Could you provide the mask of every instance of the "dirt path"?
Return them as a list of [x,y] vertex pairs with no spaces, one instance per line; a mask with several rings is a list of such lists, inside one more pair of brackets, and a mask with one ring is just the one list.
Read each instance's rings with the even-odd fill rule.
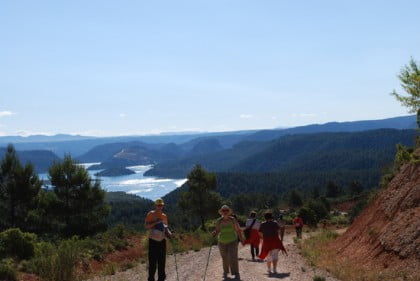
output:
[[[327,272],[311,267],[299,253],[299,249],[294,245],[293,240],[294,233],[286,232],[284,244],[288,252],[288,257],[280,254],[278,266],[278,273],[269,275],[266,271],[266,266],[264,262],[253,262],[251,258],[249,246],[239,246],[239,267],[242,281],[262,281],[266,280],[297,281],[313,281],[313,277],[316,275],[325,277],[327,281],[339,281],[328,274]],[[176,255],[177,260],[179,277],[179,281],[202,281],[210,248],[204,248],[196,252],[191,251],[187,253]],[[141,264],[133,268],[124,272],[118,272],[117,275],[97,277],[89,281],[139,281],[147,280],[147,270],[145,264]],[[217,246],[212,246],[206,278],[207,281],[223,281],[222,270],[221,258]],[[173,255],[168,255],[167,260],[166,272],[167,274],[167,281],[178,281],[176,275],[175,264]],[[234,280],[232,275],[226,280]]]

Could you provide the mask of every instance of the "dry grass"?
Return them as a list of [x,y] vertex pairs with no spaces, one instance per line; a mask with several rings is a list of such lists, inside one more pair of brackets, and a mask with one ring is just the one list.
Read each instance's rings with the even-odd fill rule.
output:
[[302,253],[309,261],[312,265],[326,270],[339,279],[343,281],[420,281],[419,276],[409,276],[404,272],[376,271],[371,268],[365,268],[359,264],[354,263],[342,256],[341,256],[332,249],[328,247],[329,243],[338,237],[338,234],[329,230],[322,230],[317,232],[309,238],[303,241],[299,241],[298,244],[302,251]]

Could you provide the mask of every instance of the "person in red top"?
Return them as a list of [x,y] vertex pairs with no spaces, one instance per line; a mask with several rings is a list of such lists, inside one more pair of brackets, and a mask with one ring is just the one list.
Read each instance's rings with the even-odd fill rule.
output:
[[293,221],[293,223],[295,227],[297,238],[301,239],[302,237],[302,231],[304,223],[302,218],[298,215]]
[[145,219],[145,228],[149,230],[148,252],[149,268],[148,277],[148,281],[154,281],[155,277],[156,269],[158,270],[158,281],[164,281],[166,278],[165,270],[166,254],[166,237],[170,238],[171,234],[168,229],[168,220],[166,214],[163,213],[162,210],[164,206],[164,201],[160,198],[155,201],[155,210],[149,212]]

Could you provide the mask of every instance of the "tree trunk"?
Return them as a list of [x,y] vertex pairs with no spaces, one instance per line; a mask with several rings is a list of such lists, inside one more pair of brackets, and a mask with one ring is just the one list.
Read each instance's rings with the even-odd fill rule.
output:
[[206,231],[205,222],[205,220],[203,216],[200,216],[201,222],[201,229],[204,231]]

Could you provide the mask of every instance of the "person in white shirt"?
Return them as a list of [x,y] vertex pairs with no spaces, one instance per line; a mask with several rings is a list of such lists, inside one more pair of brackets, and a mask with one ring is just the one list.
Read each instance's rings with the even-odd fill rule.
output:
[[259,256],[259,249],[260,237],[258,232],[261,224],[259,220],[256,217],[256,212],[252,210],[249,217],[246,222],[245,226],[246,228],[245,233],[248,233],[248,237],[246,237],[248,243],[249,241],[250,245],[250,248],[251,252],[252,260],[255,261],[255,256]]

